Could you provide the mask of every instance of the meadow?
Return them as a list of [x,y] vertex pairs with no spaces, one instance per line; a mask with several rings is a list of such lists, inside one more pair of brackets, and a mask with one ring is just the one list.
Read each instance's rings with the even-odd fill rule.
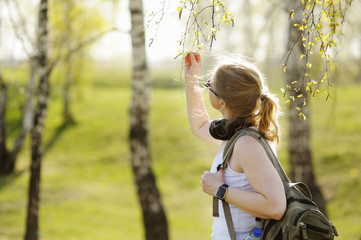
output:
[[[141,213],[131,171],[128,138],[128,114],[131,92],[126,80],[108,79],[110,75],[115,76],[130,76],[115,71],[110,74],[98,73],[91,77],[92,73],[89,68],[88,76],[90,80],[74,87],[72,108],[76,121],[75,125],[63,126],[62,119],[61,81],[54,80],[44,136],[44,154],[41,179],[40,226],[40,240],[90,240],[106,239],[137,240],[144,239]],[[188,124],[185,102],[185,93],[179,82],[174,84],[170,78],[171,86],[178,85],[178,88],[166,87],[161,84],[151,90],[150,139],[153,169],[155,173],[168,219],[171,240],[201,240],[210,239],[212,219],[211,214],[211,198],[202,192],[199,183],[203,171],[209,169],[214,156],[217,150],[214,146],[201,142],[191,134]],[[337,228],[340,235],[337,239],[360,240],[361,233],[361,114],[359,105],[361,101],[361,84],[336,84],[332,100],[326,102],[322,96],[309,101],[311,108],[312,154],[316,176],[328,202],[327,206],[329,217]],[[29,139],[27,139],[18,160],[14,175],[0,178],[0,240],[17,240],[23,238],[25,226],[29,172]],[[20,82],[9,87],[9,94],[12,99],[9,103],[7,121],[10,127],[9,146],[16,136],[22,96],[18,97],[19,86],[25,82]],[[282,130],[282,139],[278,157],[287,169],[287,114],[281,118]],[[219,117],[216,112],[210,111],[211,117]],[[14,77],[16,71],[10,69],[5,73],[11,73]],[[284,113],[287,110],[281,97]],[[157,74],[153,74],[153,79],[157,80]],[[204,95],[208,106],[206,90]]]

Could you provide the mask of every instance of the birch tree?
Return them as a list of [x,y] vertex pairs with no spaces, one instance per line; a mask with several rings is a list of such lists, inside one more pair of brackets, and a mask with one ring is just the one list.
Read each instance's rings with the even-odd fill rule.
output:
[[[115,31],[114,26],[103,31],[103,19],[92,10],[81,6],[77,6],[73,0],[68,0],[63,2],[57,1],[51,2],[54,13],[47,18],[52,19],[52,23],[51,28],[57,30],[52,33],[53,38],[50,40],[53,54],[48,60],[48,64],[50,71],[63,59],[66,65],[66,71],[64,87],[64,107],[63,115],[65,124],[73,122],[73,117],[70,110],[71,100],[70,91],[73,81],[71,64],[75,54],[80,52],[92,44],[111,31]],[[26,98],[22,112],[22,123],[18,135],[11,148],[7,144],[6,123],[7,87],[6,79],[0,74],[0,155],[0,174],[7,175],[13,173],[15,169],[17,156],[23,145],[26,136],[32,127],[33,123],[35,86],[36,83],[37,67],[39,61],[38,54],[38,49],[39,45],[29,32],[25,15],[21,10],[21,6],[17,0],[4,0],[8,9],[9,18],[15,35],[22,44],[23,51],[29,59],[29,73],[28,82],[26,90]],[[81,16],[74,21],[69,15],[71,10]],[[73,33],[73,25],[76,25],[76,37]],[[91,26],[84,29],[85,22]],[[60,10],[63,14],[59,14],[59,4],[62,8]]]
[[[0,61],[0,168],[0,172],[4,173],[3,172],[4,159],[8,158],[7,157],[8,153],[6,146],[5,119],[6,105],[6,101],[7,95],[6,86],[3,79],[1,63]],[[0,44],[1,46],[2,34],[2,16],[0,16]],[[2,6],[2,1],[0,0],[0,10]]]
[[106,22],[105,17],[98,12],[96,8],[89,8],[87,2],[71,0],[66,0],[62,1],[52,1],[51,6],[52,10],[50,16],[50,27],[52,30],[51,41],[52,53],[52,62],[56,61],[64,65],[63,103],[63,123],[64,125],[73,123],[75,120],[73,112],[71,111],[72,105],[72,96],[71,91],[73,88],[75,82],[74,75],[74,71],[79,69],[75,69],[74,64],[80,57],[82,53],[97,41],[101,39],[104,35],[113,31],[119,31],[113,26],[109,27],[105,30]]
[[42,160],[42,145],[44,125],[45,123],[48,106],[50,86],[49,85],[49,76],[53,67],[49,64],[48,55],[48,0],[41,0],[39,7],[37,36],[37,54],[35,58],[37,62],[39,77],[37,104],[35,109],[33,126],[31,130],[31,158],[30,177],[28,197],[28,205],[26,225],[25,240],[38,240],[39,236],[38,217],[39,211],[40,189],[41,164]]
[[19,133],[13,144],[12,150],[6,144],[7,135],[6,134],[6,126],[5,122],[7,99],[7,85],[0,75],[0,87],[1,91],[0,96],[0,149],[0,174],[7,175],[13,173],[15,169],[16,161],[18,155],[23,145],[26,136],[32,126],[32,122],[33,112],[34,103],[33,98],[35,90],[35,79],[36,63],[34,59],[29,60],[29,72],[27,88],[26,95],[26,100],[22,112],[22,121]]
[[[291,179],[296,182],[303,182],[307,184],[313,196],[314,201],[316,202],[322,212],[326,214],[325,201],[321,192],[320,188],[316,182],[313,170],[310,137],[310,114],[308,100],[308,93],[305,88],[302,87],[302,79],[304,75],[304,65],[302,61],[300,61],[300,56],[306,52],[302,42],[298,41],[299,31],[294,25],[301,24],[302,20],[302,12],[297,11],[294,17],[289,22],[289,33],[287,45],[287,49],[293,48],[287,64],[286,79],[287,85],[294,86],[288,93],[292,96],[297,96],[289,103],[288,120],[289,124],[288,135],[288,147],[291,169]],[[287,12],[300,7],[300,1],[296,0],[289,0],[287,6]],[[299,109],[303,109],[302,112],[309,118],[300,121]]]
[[[319,187],[316,182],[313,170],[310,137],[311,132],[309,119],[310,115],[308,100],[309,96],[313,96],[318,95],[323,84],[325,88],[326,101],[331,97],[330,90],[332,83],[329,77],[329,73],[335,64],[333,58],[337,45],[337,36],[341,35],[342,31],[341,27],[345,19],[346,10],[351,6],[352,0],[337,1],[325,0],[288,0],[286,8],[290,18],[289,25],[288,51],[283,65],[283,69],[286,73],[286,90],[282,89],[285,95],[287,92],[289,98],[286,102],[289,108],[289,135],[288,150],[290,155],[291,175],[292,180],[305,182],[309,187],[317,204],[322,212],[326,214],[326,205],[325,200]],[[322,72],[321,77],[317,76],[312,76],[311,72],[312,66],[312,59],[321,59],[324,64],[322,68],[316,72]],[[319,54],[320,58],[312,58],[314,53]]]
[[133,68],[132,91],[132,100],[130,108],[130,132],[129,136],[131,152],[131,163],[133,171],[139,199],[143,215],[143,221],[145,228],[145,235],[147,240],[164,240],[168,239],[168,227],[165,213],[156,184],[156,180],[151,167],[150,150],[148,136],[148,122],[150,95],[150,82],[146,58],[145,43],[143,28],[143,5],[142,0],[129,0],[129,6],[131,17],[131,34],[132,52]]
[[[0,157],[0,174],[7,175],[13,173],[16,163],[17,156],[21,149],[26,136],[32,127],[33,107],[33,98],[35,90],[35,81],[36,61],[34,57],[29,54],[30,50],[25,46],[24,42],[28,41],[31,43],[29,35],[25,29],[25,26],[16,23],[10,14],[10,19],[12,23],[15,34],[21,41],[24,52],[28,54],[29,58],[29,69],[30,67],[26,95],[26,100],[22,112],[22,122],[19,133],[14,142],[12,149],[9,148],[6,143],[7,139],[6,130],[6,108],[8,96],[7,95],[7,84],[0,71]],[[23,17],[20,13],[19,6],[16,1],[13,1],[14,7],[15,8],[8,11],[11,12],[13,11],[18,13],[19,23],[25,23]],[[10,5],[8,1],[4,1],[7,3],[7,7],[10,9]]]

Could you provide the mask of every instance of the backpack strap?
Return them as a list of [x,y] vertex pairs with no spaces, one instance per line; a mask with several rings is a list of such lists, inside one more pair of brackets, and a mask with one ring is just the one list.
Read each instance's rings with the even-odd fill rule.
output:
[[225,214],[226,222],[230,237],[231,240],[236,240],[236,235],[235,231],[231,214],[229,204],[223,200],[222,201],[223,209]]
[[[246,128],[241,130],[234,134],[231,138],[227,143],[223,152],[223,168],[227,168],[229,160],[233,152],[234,145],[239,138],[246,135],[250,136],[254,138],[262,145],[266,152],[268,157],[277,171],[283,183],[289,183],[291,182],[283,168],[268,143],[263,137],[264,136],[254,129],[250,128]],[[228,202],[222,201],[224,212],[229,233],[232,240],[236,239],[236,236],[229,206]],[[215,196],[213,199],[213,216],[217,217],[219,216],[218,209],[218,200]]]

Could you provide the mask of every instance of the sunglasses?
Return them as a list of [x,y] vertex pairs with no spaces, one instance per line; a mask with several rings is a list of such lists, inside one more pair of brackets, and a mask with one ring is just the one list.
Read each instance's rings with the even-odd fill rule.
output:
[[221,98],[216,92],[214,89],[213,90],[210,84],[211,83],[210,79],[206,81],[208,82],[205,83],[205,87],[209,89],[213,94],[220,98]]

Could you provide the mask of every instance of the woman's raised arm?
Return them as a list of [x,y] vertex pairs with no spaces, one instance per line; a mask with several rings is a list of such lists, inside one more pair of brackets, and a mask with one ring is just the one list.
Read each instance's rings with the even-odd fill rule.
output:
[[199,83],[200,72],[202,64],[202,60],[200,54],[196,53],[190,53],[185,59],[185,67],[184,72],[186,93],[187,109],[189,123],[193,134],[199,138],[205,141],[219,145],[221,144],[221,141],[215,139],[210,135],[209,130],[210,123],[211,121],[207,111],[204,105],[202,97],[202,88],[200,88]]

